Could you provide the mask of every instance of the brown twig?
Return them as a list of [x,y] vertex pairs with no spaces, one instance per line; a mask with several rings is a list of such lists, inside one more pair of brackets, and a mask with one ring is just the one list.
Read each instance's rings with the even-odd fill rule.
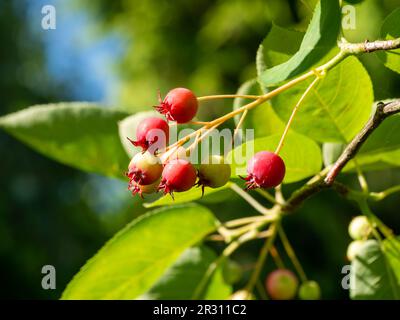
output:
[[326,174],[321,174],[318,179],[306,184],[301,188],[293,193],[281,210],[285,212],[290,212],[298,207],[307,199],[327,188],[331,187],[344,197],[356,191],[351,190],[346,186],[335,181],[337,176],[349,161],[354,158],[362,145],[376,128],[388,117],[395,114],[400,113],[400,99],[387,103],[379,103],[373,116],[369,120],[360,132],[349,144],[338,159]]
[[376,128],[381,124],[384,119],[393,114],[400,112],[400,99],[386,104],[381,102],[377,106],[375,113],[369,120],[360,132],[356,136],[348,145],[343,152],[339,158],[332,167],[325,178],[325,182],[328,186],[332,185],[335,180],[337,176],[345,166],[357,153],[361,147]]
[[339,47],[343,50],[351,54],[355,54],[368,53],[377,51],[388,50],[394,50],[400,48],[400,38],[390,40],[379,40],[371,42],[367,40],[367,41],[360,43],[348,43],[347,41],[343,41],[339,43]]

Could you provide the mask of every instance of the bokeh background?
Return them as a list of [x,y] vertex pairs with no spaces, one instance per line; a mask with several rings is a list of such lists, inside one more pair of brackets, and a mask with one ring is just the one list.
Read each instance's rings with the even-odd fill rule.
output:
[[[1,0],[0,5],[0,116],[37,104],[65,101],[92,101],[134,112],[148,108],[156,103],[158,89],[163,93],[176,86],[190,87],[199,95],[235,92],[241,83],[255,76],[255,54],[258,46],[273,23],[290,28],[305,29],[315,1],[302,0],[173,0],[91,0],[15,0],[11,1]],[[0,131],[0,298],[57,299],[67,283],[85,262],[118,230],[128,222],[145,211],[140,200],[131,197],[124,182],[84,173],[49,160]],[[340,287],[342,266],[346,264],[345,253],[348,242],[347,226],[352,216],[357,215],[357,209],[328,190],[310,201],[300,210],[284,221],[287,232],[310,278],[318,280],[326,299],[346,299],[349,294]],[[344,32],[350,41],[376,40],[383,18],[400,5],[400,0],[366,0],[356,7],[357,16],[356,29]],[[373,54],[362,58],[374,84],[376,100],[400,96],[400,76],[383,67]],[[201,200],[222,219],[253,213],[252,209],[229,191],[223,204],[208,198]],[[392,196],[374,209],[398,234],[400,230],[400,196]],[[400,182],[400,169],[368,173],[368,180],[377,191]],[[46,264],[55,265],[57,272],[57,290],[41,289],[41,267]],[[56,7],[56,30],[41,29],[42,7],[48,3]],[[254,262],[260,243],[252,243],[234,257],[246,269]],[[212,118],[230,109],[229,103],[224,102],[202,109],[202,119]],[[342,179],[356,185],[354,177],[349,176]],[[295,189],[294,185],[287,188],[288,192]]]

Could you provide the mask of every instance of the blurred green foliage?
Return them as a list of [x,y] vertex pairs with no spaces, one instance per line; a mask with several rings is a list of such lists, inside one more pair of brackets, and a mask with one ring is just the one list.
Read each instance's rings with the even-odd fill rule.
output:
[[[114,103],[118,107],[134,112],[147,109],[157,102],[157,89],[165,94],[170,88],[180,86],[190,87],[199,95],[235,92],[242,82],[255,77],[255,53],[274,21],[278,25],[304,31],[315,1],[295,0],[218,0],[169,1],[165,0],[113,0],[84,0],[71,3],[71,10],[88,11],[96,18],[93,22],[98,29],[97,38],[114,31],[123,37],[126,50],[122,59],[114,64],[121,80]],[[97,192],[96,187],[105,182],[105,178],[88,175],[43,158],[1,131],[0,140],[1,169],[0,174],[0,237],[1,283],[0,298],[58,298],[65,285],[84,263],[117,230],[134,217],[145,211],[138,199],[118,194]],[[1,115],[35,104],[70,100],[73,96],[60,84],[55,85],[47,71],[42,39],[29,23],[29,17],[23,6],[17,6],[10,1],[3,1],[0,8],[0,38],[2,42],[0,53],[0,73]],[[310,278],[320,281],[323,298],[346,298],[349,294],[340,288],[341,269],[346,262],[345,251],[348,243],[347,226],[351,218],[359,213],[352,205],[341,200],[334,193],[327,191],[311,200],[295,214],[284,221],[287,233]],[[379,36],[380,25],[385,17],[398,6],[398,0],[366,0],[357,6],[357,29],[344,32],[350,41],[372,40]],[[362,58],[374,84],[376,99],[400,96],[400,81],[398,75],[383,67],[376,55],[369,55]],[[221,220],[254,214],[253,209],[228,190],[230,201],[217,202],[206,198],[200,201],[208,206]],[[392,196],[375,207],[383,220],[399,234],[400,228],[397,209],[400,202],[400,196]],[[400,182],[400,171],[370,172],[367,177],[377,191]],[[57,291],[46,291],[41,288],[41,266],[51,264],[57,268]],[[257,242],[248,245],[233,257],[245,266],[253,263],[261,244]],[[212,118],[232,108],[230,104],[216,103],[201,109],[200,119]],[[112,205],[99,213],[93,199],[104,200],[108,198]],[[348,176],[346,181],[357,185],[354,177]],[[293,191],[299,185],[291,185],[286,192]],[[274,266],[270,261],[264,274]]]

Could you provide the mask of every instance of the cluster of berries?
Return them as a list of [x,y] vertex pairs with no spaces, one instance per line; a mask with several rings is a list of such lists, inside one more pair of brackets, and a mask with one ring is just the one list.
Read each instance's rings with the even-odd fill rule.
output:
[[299,287],[297,278],[293,272],[287,269],[277,269],[269,274],[267,278],[265,283],[267,292],[270,297],[275,300],[289,300],[294,299],[298,292],[298,297],[302,300],[316,300],[320,299],[320,288],[317,282],[312,280],[303,282]]
[[[290,300],[295,298],[297,293],[299,299],[304,300],[316,300],[320,299],[321,295],[320,287],[316,281],[309,280],[305,281],[299,286],[299,282],[295,274],[290,270],[281,268],[283,269],[277,269],[269,273],[265,281],[265,287],[269,297],[274,300]],[[225,264],[223,270],[223,276],[225,281],[230,284],[238,282],[243,274],[241,267],[235,262],[229,259]],[[250,300],[255,299],[253,294],[245,290],[239,290],[230,297],[231,300]]]
[[347,249],[347,257],[349,261],[354,260],[359,253],[365,242],[372,234],[373,228],[371,224],[366,216],[357,216],[352,219],[349,225],[348,231],[350,236],[353,240],[349,245]]
[[[127,174],[129,181],[129,190],[134,194],[144,195],[160,191],[173,196],[173,192],[183,192],[189,190],[195,185],[201,186],[203,191],[206,186],[213,188],[221,187],[227,183],[231,175],[231,169],[229,164],[225,163],[224,157],[217,155],[212,155],[197,167],[192,164],[187,157],[186,150],[182,147],[166,151],[169,139],[169,128],[168,121],[174,121],[179,124],[189,123],[195,116],[198,109],[198,100],[191,90],[183,88],[177,88],[170,91],[162,101],[160,96],[160,104],[154,108],[168,119],[166,120],[156,117],[150,117],[141,122],[136,129],[136,140],[130,140],[133,145],[142,148],[142,152],[136,154],[130,161]],[[265,150],[256,154],[249,162],[247,168],[248,176],[244,178],[246,182],[246,189],[263,188],[269,188],[277,186],[282,182],[285,174],[285,166],[283,160],[276,154]]]

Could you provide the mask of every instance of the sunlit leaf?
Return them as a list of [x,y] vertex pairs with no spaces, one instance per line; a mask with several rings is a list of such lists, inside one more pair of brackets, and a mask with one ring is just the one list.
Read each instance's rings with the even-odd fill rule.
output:
[[[290,59],[290,57],[296,53],[301,44],[304,34],[304,33],[298,31],[286,29],[273,24],[268,34],[259,47],[256,58],[257,73],[259,77],[267,69],[283,63]],[[285,38],[285,42],[281,40]]]
[[325,167],[332,165],[339,157],[342,153],[346,145],[341,143],[324,143],[323,146],[322,150],[323,154],[323,160]]
[[88,172],[94,172],[114,177],[123,178],[129,160],[124,151],[119,140],[117,123],[128,115],[124,112],[100,107],[89,103],[60,103],[56,104],[34,106],[0,118],[0,127],[15,137],[41,153],[60,162]]
[[[199,284],[203,278],[209,267],[217,258],[216,254],[210,249],[204,246],[200,246],[187,249],[181,256],[165,273],[150,290],[140,297],[140,299],[165,300],[179,300],[192,298]],[[205,295],[200,298],[206,299],[225,299],[231,294],[232,288],[224,282],[221,275],[221,270],[219,267],[210,280],[206,289]]]
[[169,194],[162,197],[153,202],[144,204],[145,208],[150,208],[159,206],[179,204],[207,198],[208,196],[215,195],[229,188],[229,181],[225,186],[218,188],[214,188],[216,189],[205,187],[204,197],[202,193],[201,187],[195,187],[185,192],[174,192],[174,199]]
[[[390,14],[386,19],[383,24],[381,28],[381,39],[392,40],[400,37],[400,8],[398,8]],[[395,50],[385,51],[381,51],[377,52],[379,57],[385,65],[387,67],[395,72],[400,73],[400,48]]]
[[396,157],[394,152],[400,152],[400,115],[393,115],[383,121],[380,125],[371,135],[366,142],[362,147],[357,157],[362,159],[365,158],[377,158],[381,160],[387,160],[393,164],[400,165],[400,159]]
[[[261,83],[265,86],[269,87],[291,78],[307,70],[328,53],[336,44],[341,22],[341,14],[338,0],[321,0],[317,4],[311,21],[297,53],[292,56],[288,61],[269,69],[265,70],[259,77]],[[285,42],[286,38],[280,41]]]
[[[293,122],[292,129],[320,142],[347,142],[351,140],[365,124],[370,115],[373,102],[373,89],[368,73],[356,57],[350,57],[328,72],[325,78],[321,79],[310,92],[303,101]],[[272,105],[276,113],[282,120],[287,121],[291,114],[293,109],[311,82],[310,80],[296,86],[281,94],[272,100]]]
[[[281,121],[272,108],[270,102],[266,102],[249,111],[241,127],[242,130],[250,129],[254,130],[254,136],[255,138],[267,136],[276,133],[282,133],[284,129],[284,123]],[[238,94],[245,95],[258,95],[262,94],[260,86],[256,80],[249,80],[242,85],[238,90]],[[246,99],[236,98],[234,101],[234,110],[238,109],[250,101]],[[235,117],[236,126],[239,122],[242,114]],[[243,133],[239,130],[239,134]]]
[[153,211],[135,220],[125,228],[118,233],[92,258],[88,261],[68,285],[62,296],[63,299],[134,299],[148,291],[166,271],[181,255],[184,251],[197,243],[216,228],[217,222],[212,213],[206,208],[196,205],[186,205],[166,208]]

